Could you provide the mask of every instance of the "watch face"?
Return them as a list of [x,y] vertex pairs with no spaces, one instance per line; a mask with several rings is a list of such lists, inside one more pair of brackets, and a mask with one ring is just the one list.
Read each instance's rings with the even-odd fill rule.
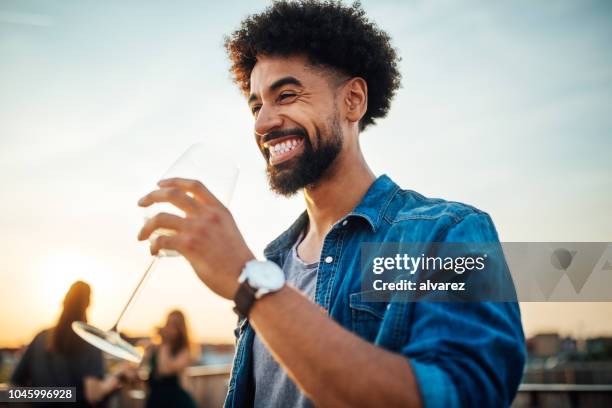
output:
[[248,272],[248,280],[250,285],[256,288],[264,288],[273,291],[280,289],[284,285],[285,281],[284,273],[277,265],[272,262],[267,261],[262,263],[258,261],[248,265],[247,274]]

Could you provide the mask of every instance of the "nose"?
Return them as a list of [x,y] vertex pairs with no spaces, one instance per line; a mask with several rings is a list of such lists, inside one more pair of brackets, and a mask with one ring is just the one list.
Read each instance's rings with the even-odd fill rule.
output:
[[255,122],[255,132],[257,136],[263,136],[275,129],[282,127],[283,122],[282,118],[278,113],[274,107],[268,106],[264,104],[261,107],[257,115]]

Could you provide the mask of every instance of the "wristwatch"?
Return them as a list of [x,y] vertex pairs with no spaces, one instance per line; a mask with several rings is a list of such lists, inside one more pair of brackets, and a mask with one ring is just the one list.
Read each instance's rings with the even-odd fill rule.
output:
[[285,285],[285,277],[281,268],[273,262],[269,261],[263,261],[251,260],[245,264],[241,274],[238,279],[240,285],[234,297],[235,306],[234,311],[241,317],[247,317],[251,308],[256,300],[266,295],[280,290]]

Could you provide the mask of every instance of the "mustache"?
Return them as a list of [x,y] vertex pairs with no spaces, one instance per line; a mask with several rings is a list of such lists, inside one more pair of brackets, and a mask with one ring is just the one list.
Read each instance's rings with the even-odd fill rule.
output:
[[287,129],[275,131],[270,132],[263,137],[262,136],[261,142],[262,144],[280,138],[293,135],[300,136],[306,140],[308,136],[306,130],[302,128],[290,128],[292,129]]

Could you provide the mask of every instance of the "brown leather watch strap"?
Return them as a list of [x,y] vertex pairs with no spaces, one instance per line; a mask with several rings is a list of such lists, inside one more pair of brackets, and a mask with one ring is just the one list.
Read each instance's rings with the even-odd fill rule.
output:
[[235,305],[233,309],[235,313],[242,317],[248,317],[250,310],[254,303],[256,290],[249,285],[247,280],[246,280],[240,284],[238,289],[234,297],[234,301]]

